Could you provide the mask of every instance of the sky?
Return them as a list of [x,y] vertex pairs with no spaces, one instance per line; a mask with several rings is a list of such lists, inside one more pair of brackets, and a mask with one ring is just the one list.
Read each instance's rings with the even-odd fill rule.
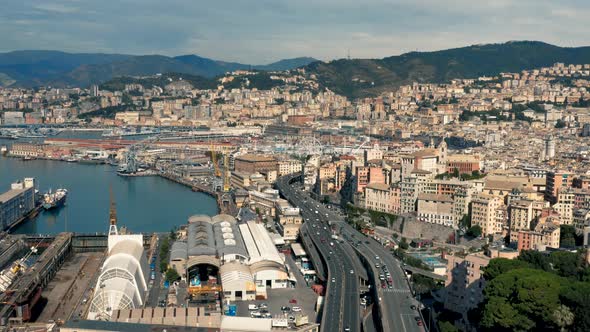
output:
[[58,50],[70,52],[179,55],[194,54],[215,59],[253,64],[264,64],[281,59],[305,56],[328,60],[346,57],[349,52],[352,58],[380,58],[412,51],[429,51],[485,43],[495,43],[513,40],[538,40],[561,46],[590,46],[590,1],[584,0],[381,0],[94,0],[4,0],[0,12],[0,52],[37,49]]

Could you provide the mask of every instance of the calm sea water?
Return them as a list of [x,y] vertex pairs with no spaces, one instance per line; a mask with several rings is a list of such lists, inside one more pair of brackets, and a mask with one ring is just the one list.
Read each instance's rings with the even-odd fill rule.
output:
[[[109,205],[109,189],[111,185],[116,202],[119,225],[125,226],[134,232],[164,232],[187,222],[188,217],[194,214],[216,215],[218,211],[215,199],[203,193],[193,192],[188,188],[159,177],[148,177],[126,178],[117,176],[115,172],[116,168],[105,165],[90,165],[43,160],[25,161],[0,156],[0,193],[9,189],[10,183],[25,177],[33,177],[37,180],[38,188],[41,192],[62,187],[68,189],[69,193],[65,207],[54,211],[43,211],[37,217],[22,224],[15,229],[14,233],[28,233],[51,234],[64,231],[81,232],[104,232],[108,231]],[[92,133],[84,133],[75,137],[94,138]],[[15,141],[0,140],[0,145],[8,145]]]

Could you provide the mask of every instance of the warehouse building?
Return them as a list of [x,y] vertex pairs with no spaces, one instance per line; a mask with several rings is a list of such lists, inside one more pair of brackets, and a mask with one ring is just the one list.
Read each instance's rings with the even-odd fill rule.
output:
[[26,178],[21,183],[21,181],[13,183],[10,190],[0,195],[0,224],[3,231],[11,227],[20,220],[30,213],[35,207],[35,180],[32,178]]
[[276,248],[270,235],[263,225],[254,221],[239,224],[232,216],[222,214],[213,217],[198,215],[190,217],[186,230],[185,235],[180,237],[171,247],[170,265],[190,284],[189,291],[203,293],[208,287],[218,289],[207,281],[220,279],[223,290],[223,298],[231,300],[251,300],[266,297],[266,288],[285,288],[291,283],[285,267],[283,258]]

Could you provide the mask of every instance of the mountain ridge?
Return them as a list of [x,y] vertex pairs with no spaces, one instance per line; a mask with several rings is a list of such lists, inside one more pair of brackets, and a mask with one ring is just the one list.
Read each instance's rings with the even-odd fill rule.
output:
[[321,86],[331,89],[335,92],[352,98],[378,95],[384,91],[393,90],[402,85],[414,82],[425,83],[442,83],[457,78],[476,78],[482,76],[493,76],[503,72],[518,72],[523,70],[549,66],[557,62],[584,64],[590,63],[590,47],[586,46],[578,47],[561,47],[538,41],[511,41],[506,43],[480,44],[444,50],[424,52],[411,52],[379,59],[340,59],[327,62],[315,62],[303,67],[308,71],[317,76]]
[[443,83],[456,78],[476,78],[480,76],[493,76],[503,72],[518,72],[522,70],[549,66],[556,62],[583,64],[590,63],[590,47],[561,47],[538,41],[510,41],[503,43],[480,44],[435,51],[406,53],[377,59],[339,59],[326,62],[307,57],[281,60],[267,65],[250,65],[211,59],[192,54],[171,57],[160,55],[136,55],[93,53],[71,53],[56,51],[14,51],[0,54],[0,85],[27,87],[46,85],[60,87],[75,86],[84,87],[105,82],[115,77],[152,75],[160,73],[176,73],[200,76],[210,79],[230,71],[241,69],[248,70],[275,71],[303,68],[310,74],[315,74],[321,87],[352,98],[374,96],[386,91],[394,90],[401,85],[417,82]]
[[269,71],[278,70],[287,70],[306,65],[317,60],[305,57],[281,60],[265,65],[253,65],[221,61],[190,54],[172,57],[161,55],[136,55],[97,53],[71,53],[59,51],[43,50],[23,50],[0,53],[0,86],[4,86],[33,87],[47,85],[59,87],[78,86],[84,87],[94,84],[98,84],[120,76],[138,76],[172,72],[177,73],[183,73],[211,78],[232,71],[240,69],[252,69]]

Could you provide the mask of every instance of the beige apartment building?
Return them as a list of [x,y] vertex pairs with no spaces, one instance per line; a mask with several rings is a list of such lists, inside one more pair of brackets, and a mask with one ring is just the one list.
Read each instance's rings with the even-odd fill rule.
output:
[[508,207],[508,217],[510,233],[510,241],[514,242],[518,241],[518,232],[522,230],[531,230],[531,222],[542,214],[543,209],[549,206],[549,202],[526,200],[512,200]]
[[553,209],[560,214],[560,220],[561,224],[568,225],[573,224],[573,220],[575,201],[575,192],[570,188],[566,188],[564,189],[559,189],[557,196],[557,203],[553,205]]
[[548,247],[553,248],[559,248],[560,244],[560,226],[558,222],[549,222],[539,223],[535,228],[535,230],[523,230],[518,232],[518,243],[517,247],[519,252],[523,250],[544,250]]
[[282,160],[278,162],[278,175],[281,176],[301,172],[302,170],[302,164],[300,161],[296,160]]
[[482,234],[485,236],[493,234],[501,234],[504,226],[504,220],[502,211],[503,203],[502,199],[497,196],[484,193],[480,193],[473,196],[472,203],[472,209],[471,224],[472,226],[479,225],[482,229]]
[[401,193],[398,187],[390,187],[389,185],[381,183],[370,183],[365,188],[365,208],[369,210],[377,211],[396,214],[400,213],[400,199]]
[[423,193],[418,195],[417,208],[417,216],[419,221],[437,224],[450,227],[454,227],[453,204],[453,198],[447,195],[427,194]]

